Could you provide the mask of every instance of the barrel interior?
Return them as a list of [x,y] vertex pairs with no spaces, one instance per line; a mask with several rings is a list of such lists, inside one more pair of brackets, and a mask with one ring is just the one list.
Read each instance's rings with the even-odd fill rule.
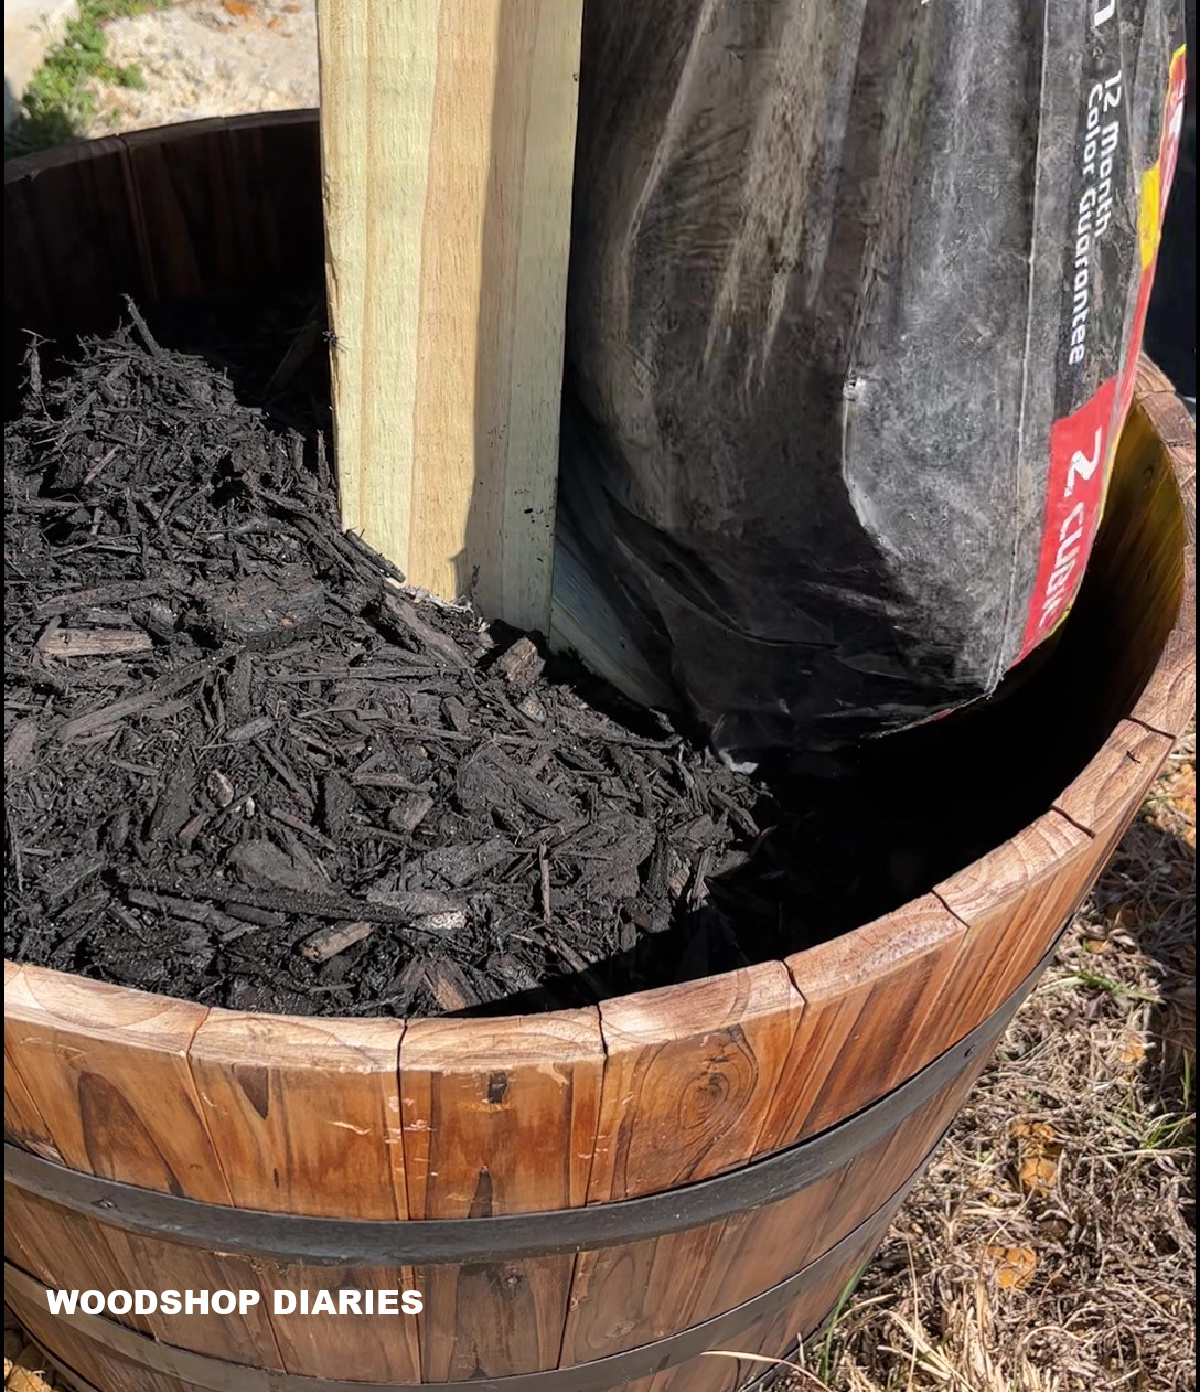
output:
[[[1135,411],[1118,456],[1110,503],[1081,596],[1059,636],[1014,671],[994,699],[936,723],[869,745],[837,780],[808,777],[785,765],[765,769],[766,819],[777,821],[778,806],[808,810],[780,834],[801,874],[822,873],[844,885],[856,882],[856,865],[894,860],[898,869],[870,875],[854,895],[833,895],[819,930],[798,912],[799,928],[747,922],[740,948],[751,961],[766,961],[890,911],[1021,830],[1080,772],[1117,721],[1133,709],[1178,613],[1183,586],[1181,517],[1175,483],[1146,421]],[[283,298],[294,317],[323,294],[319,153],[315,112],[191,124],[73,147],[6,166],[6,405],[11,410],[21,374],[19,360],[31,333],[41,338],[44,371],[82,334],[107,332],[119,322],[127,293],[147,312],[163,341],[206,352],[239,371],[230,340],[239,312]],[[209,326],[198,343],[194,316],[183,339],[174,336],[172,309],[199,301],[210,305]],[[812,850],[814,818],[838,830],[839,847]],[[537,993],[501,1004],[502,1012],[539,1008]],[[729,882],[728,891],[750,898],[757,886],[745,877]]]
[[[808,797],[833,818],[873,800],[925,857],[903,896],[830,918],[822,942],[763,941],[750,968],[557,1015],[436,1021],[298,1021],[225,1012],[6,963],[5,1133],[26,1166],[7,1187],[6,1288],[17,1311],[88,1392],[313,1392],[456,1385],[468,1392],[730,1392],[761,1370],[737,1359],[697,1356],[714,1347],[773,1357],[821,1321],[881,1238],[891,1214],[950,1122],[998,1036],[1191,713],[1194,633],[1194,432],[1179,424],[1166,383],[1147,368],[1120,448],[1105,519],[1082,595],[1061,634],[984,706],[876,746],[840,788],[772,770],[771,797]],[[320,171],[314,113],[204,123],[110,140],[6,166],[6,402],[12,407],[27,330],[58,342],[42,350],[47,371],[77,334],[111,331],[131,293],[170,343],[171,307],[203,297],[226,344],[238,304],[321,293]],[[268,1307],[271,1286],[416,1286],[431,1298],[418,1322],[271,1315],[103,1318],[99,1325],[48,1318],[41,1286],[259,1288]],[[555,1224],[568,1209],[610,1224],[581,1243],[559,1234],[534,1251],[508,1246],[490,1222],[520,1214]],[[378,1225],[345,1233],[334,1259],[314,1235],[269,1222],[298,1215]],[[426,1220],[442,1225],[440,1257],[411,1235]],[[169,1206],[139,1227],[146,1194]],[[109,1187],[74,1191],[66,1172]]]

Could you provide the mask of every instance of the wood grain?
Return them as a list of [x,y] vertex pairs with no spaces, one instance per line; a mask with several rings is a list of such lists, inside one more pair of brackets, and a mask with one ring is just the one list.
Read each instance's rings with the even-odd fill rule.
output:
[[[188,1057],[207,1126],[229,1180],[234,1204],[244,1208],[342,1218],[404,1219],[407,1207],[397,1067],[403,1024],[386,1020],[299,1019],[213,1010],[198,1031]],[[411,1382],[420,1375],[416,1322],[408,1317],[300,1313],[269,1316],[284,1369],[314,1377],[340,1377],[349,1365],[364,1379]],[[260,1261],[257,1266],[268,1289],[415,1288],[415,1275],[409,1268],[320,1268]]]
[[149,304],[164,303],[255,286],[284,277],[297,289],[318,288],[322,253],[319,150],[312,114],[280,113],[269,123],[252,117],[199,121],[123,136],[135,237]]
[[[243,1392],[241,1371],[237,1364],[214,1365],[215,1378],[209,1387],[202,1387],[177,1375],[174,1371],[150,1371],[137,1360],[140,1349],[136,1344],[120,1352],[101,1344],[72,1324],[72,1316],[49,1316],[42,1296],[29,1298],[27,1280],[21,1280],[20,1285],[6,1272],[5,1295],[22,1321],[39,1343],[57,1353],[67,1365],[104,1392],[212,1392],[219,1382],[219,1392]],[[169,1370],[181,1366],[177,1350],[165,1343],[155,1347],[155,1356]]]
[[[53,1143],[48,1128],[9,1055],[9,1034],[6,1021],[3,1088],[4,1102],[4,1132],[5,1138],[47,1159],[61,1163],[61,1157]],[[7,999],[10,981],[16,978],[21,969],[15,963],[4,960],[4,991]]]
[[[1119,444],[1097,554],[1088,581],[1102,592],[1107,629],[1097,636],[1097,649],[1106,665],[1106,680],[1133,704],[1132,718],[1174,739],[1183,734],[1194,717],[1196,593],[1195,550],[1195,425],[1161,373],[1144,358],[1140,360],[1134,401]],[[1127,703],[1116,714],[1130,713]]]
[[895,1195],[926,1167],[978,1078],[991,1059],[991,1051],[981,1051],[960,1073],[911,1114],[875,1146],[867,1147],[842,1171],[841,1181],[824,1217],[812,1235],[814,1252],[825,1252],[868,1216],[872,1207],[878,1205],[882,1196]]
[[1144,354],[1139,356],[1136,370],[1134,399],[1153,424],[1157,437],[1166,446],[1195,446],[1195,423],[1165,374]]
[[[73,1221],[75,1215],[49,1202],[5,1185],[4,1257],[51,1288],[111,1290],[128,1287],[129,1268],[122,1269],[119,1257],[105,1238],[105,1230],[98,1225]],[[132,1327],[148,1332],[146,1320],[132,1312],[125,1320]]]
[[217,1254],[120,1231],[16,1190],[6,1197],[6,1257],[50,1287],[112,1289],[258,1290],[260,1301],[246,1312],[223,1315],[197,1310],[189,1313],[109,1316],[115,1322],[141,1331],[169,1345],[236,1362],[317,1377],[339,1378],[350,1365],[363,1380],[412,1381],[420,1376],[415,1321],[408,1317],[313,1314],[272,1315],[274,1289],[415,1288],[411,1270],[398,1268],[280,1266],[272,1262]]
[[216,1203],[228,1203],[231,1198],[201,1115],[187,1062],[187,1050],[207,1011],[200,1006],[26,966],[5,982],[6,1060],[26,1087],[64,1163],[78,1170],[148,1188]]
[[781,963],[768,963],[716,977],[603,1002],[600,1011],[607,1055],[595,1153],[587,1202],[602,1203],[660,1191],[737,1168],[757,1152],[760,1135],[795,1036],[804,1003]]
[[[279,1350],[280,1365],[289,1373],[316,1378],[343,1379],[351,1367],[357,1379],[386,1383],[420,1381],[420,1355],[417,1322],[411,1315],[307,1313],[275,1314],[271,1305],[274,1290],[303,1291],[329,1290],[335,1303],[343,1291],[419,1289],[416,1273],[410,1267],[390,1266],[284,1264],[259,1258],[254,1263],[256,1276],[267,1292],[263,1304],[270,1326],[267,1336]],[[258,1365],[261,1357],[246,1357],[243,1362]]]
[[[655,990],[601,1004],[600,1011],[607,1054],[588,1202],[603,1203],[664,1190],[740,1167],[752,1155],[801,1015],[802,1002],[781,964],[773,963],[678,987]],[[723,1222],[658,1240],[581,1253],[575,1264],[561,1355],[567,1362],[591,1359],[693,1324],[699,1292],[714,1264],[721,1266]]]
[[[1161,527],[1146,544],[1171,583],[1162,601],[1164,610],[1177,613],[1150,680],[1131,713],[1140,722],[1175,739],[1182,737],[1196,716],[1196,562],[1196,453],[1194,425],[1176,400],[1172,416],[1183,414],[1192,431],[1189,445],[1172,447],[1174,477],[1160,477],[1154,500],[1154,514]],[[1182,535],[1168,525],[1175,508],[1181,504]],[[1173,484],[1178,490],[1178,500],[1171,496]],[[1180,545],[1186,535],[1186,545]]]
[[[843,1166],[790,1198],[756,1212],[714,1222],[680,1233],[580,1254],[560,1358],[561,1367],[584,1362],[662,1338],[704,1320],[758,1294],[788,1276],[821,1250],[813,1242],[843,1179]],[[868,1209],[878,1205],[875,1194],[861,1196]]]
[[1090,834],[1096,843],[1101,868],[1141,806],[1172,748],[1172,739],[1127,720],[1121,722],[1098,753],[1055,801],[1054,808],[1075,825]]
[[[869,1258],[885,1234],[899,1204],[899,1198],[858,1228],[840,1260],[818,1280],[813,1281],[779,1314],[762,1319],[745,1331],[725,1340],[725,1347],[735,1352],[776,1358],[790,1354],[798,1336],[810,1334],[822,1321]],[[706,1354],[625,1388],[621,1392],[730,1392],[767,1370],[759,1363]]]
[[[410,1217],[463,1218],[578,1207],[585,1203],[597,1125],[604,1056],[598,1012],[584,1010],[493,1021],[419,1021],[409,1024],[400,1051],[400,1079]],[[420,1320],[423,1377],[432,1382],[483,1374],[497,1376],[555,1366],[560,1348],[574,1258],[557,1255],[499,1263],[417,1269],[416,1283],[426,1294],[426,1309]]]
[[694,1325],[759,1295],[831,1249],[877,1209],[881,1201],[907,1183],[940,1139],[989,1057],[984,1053],[894,1128],[892,1132],[820,1176],[801,1191],[775,1203],[679,1234],[629,1243],[581,1255],[560,1362],[564,1367],[630,1348]]
[[410,1217],[459,1218],[582,1206],[586,1199],[604,1056],[598,1013],[593,1009],[493,1020],[419,1020],[409,1024],[400,1051],[400,1081]]
[[[25,1084],[64,1163],[82,1171],[217,1204],[230,1202],[224,1176],[205,1127],[187,1063],[187,1050],[207,1010],[181,1002],[27,967],[6,979],[5,1033],[12,1074]],[[74,1288],[88,1274],[87,1284],[106,1291],[137,1284],[156,1289],[261,1289],[261,1304],[246,1316],[188,1315],[125,1316],[118,1321],[178,1344],[215,1355],[234,1346],[248,1359],[282,1370],[266,1312],[270,1300],[250,1262],[126,1234],[18,1191],[6,1196],[7,1225],[48,1284]]]
[[993,852],[937,886],[937,894],[968,928],[953,966],[929,1016],[927,1028],[950,1046],[995,1011],[1028,975],[1050,947],[1059,930],[1082,899],[1101,868],[1100,850],[1092,837],[1052,810]]
[[128,1234],[97,1219],[19,1192],[10,1195],[6,1207],[6,1227],[14,1230],[14,1239],[27,1255],[23,1261],[14,1253],[8,1258],[52,1288],[98,1289],[105,1293],[118,1289],[175,1290],[179,1291],[256,1290],[261,1298],[243,1314],[238,1311],[224,1315],[198,1308],[172,1315],[159,1310],[151,1314],[106,1315],[113,1323],[135,1329],[165,1343],[215,1357],[230,1359],[282,1371],[285,1366],[274,1338],[270,1319],[271,1285],[250,1259],[178,1245],[169,1241]]
[[40,1345],[51,1351],[99,1392],[182,1392],[203,1392],[192,1385],[145,1369],[123,1358],[102,1349],[94,1342],[50,1314],[42,1301],[28,1298],[5,1279],[5,1300],[23,1325]]
[[470,593],[486,615],[544,633],[549,629],[571,187],[573,171],[581,0],[328,0],[318,7],[328,298],[336,345],[332,357],[337,459],[344,523],[401,568],[411,583],[451,600]]
[[227,1176],[233,1203],[236,1207],[330,1217],[385,1219],[405,1218],[407,1210],[397,1068],[403,1025],[391,1020],[302,1019],[213,1010],[198,1028],[187,1056],[206,1125]]
[[786,965],[806,1005],[759,1146],[769,1151],[815,1133],[862,1108],[923,1067],[954,1041],[941,1044],[922,1028],[947,980],[963,938],[963,927],[936,897],[928,895],[869,925],[786,959]]

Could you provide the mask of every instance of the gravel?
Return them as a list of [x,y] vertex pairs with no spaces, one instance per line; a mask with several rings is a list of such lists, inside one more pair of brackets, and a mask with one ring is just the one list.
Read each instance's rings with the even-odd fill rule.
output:
[[317,107],[319,96],[315,0],[181,0],[170,8],[114,21],[107,28],[109,59],[118,66],[137,65],[146,86],[139,90],[98,85],[97,113],[88,134],[98,136],[179,122],[253,112]]

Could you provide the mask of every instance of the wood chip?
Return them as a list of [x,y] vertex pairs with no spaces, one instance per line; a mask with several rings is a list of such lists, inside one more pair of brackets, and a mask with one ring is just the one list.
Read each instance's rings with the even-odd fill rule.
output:
[[364,940],[377,930],[378,925],[367,920],[335,924],[312,935],[301,944],[299,950],[302,956],[314,963],[325,962],[357,943]]
[[229,853],[228,863],[249,887],[260,889],[282,889],[310,894],[319,893],[323,886],[319,877],[304,865],[298,864],[295,856],[283,850],[270,839],[260,837],[235,846]]
[[452,910],[420,916],[413,920],[412,927],[419,931],[434,934],[448,934],[464,928],[467,922],[467,916],[464,910]]
[[126,581],[54,595],[38,602],[34,612],[40,619],[98,607],[123,604],[164,594],[169,589],[169,582],[162,579],[153,579],[145,581]]
[[31,717],[15,721],[5,740],[4,749],[4,774],[6,778],[14,777],[32,766],[34,753],[38,738],[38,722]]
[[159,704],[164,697],[170,696],[200,681],[212,671],[212,663],[208,659],[192,663],[167,675],[135,694],[66,721],[57,729],[56,736],[60,742],[65,743],[110,726]]
[[162,895],[149,891],[132,888],[127,891],[128,902],[135,907],[146,909],[168,916],[180,918],[213,928],[223,937],[238,936],[248,930],[250,926],[218,910],[211,905],[173,896]]
[[228,776],[219,770],[215,770],[206,778],[205,789],[208,794],[217,804],[222,809],[228,808],[234,800],[236,795],[234,787]]
[[461,700],[456,697],[448,697],[442,703],[442,711],[452,728],[463,735],[471,730],[471,721],[466,709]]
[[416,644],[420,650],[451,668],[464,669],[470,665],[470,657],[448,636],[435,629],[420,616],[416,606],[407,597],[385,590],[379,602],[378,610],[381,622],[399,638]]
[[150,650],[154,642],[148,634],[140,630],[116,629],[80,629],[58,628],[46,631],[38,643],[38,649],[45,655],[61,659],[68,659],[98,656],[114,657],[131,655]]
[[[88,975],[154,991],[168,968],[173,993],[219,1007],[320,1015],[432,1014],[544,989],[531,1006],[577,1006],[680,979],[681,970],[728,971],[742,964],[737,944],[712,928],[726,902],[725,884],[690,958],[671,929],[753,840],[761,843],[738,883],[738,933],[774,952],[783,922],[796,937],[832,932],[828,886],[887,862],[856,804],[852,865],[833,863],[821,892],[793,905],[794,862],[821,860],[831,841],[815,821],[798,838],[768,787],[742,780],[647,715],[634,732],[568,657],[555,660],[565,680],[549,683],[538,643],[396,588],[388,564],[342,530],[336,495],[310,416],[321,412],[320,353],[297,365],[290,405],[304,439],[239,401],[228,379],[197,356],[152,349],[123,329],[56,375],[51,394],[6,426],[6,652],[7,865],[12,885],[5,931],[22,960],[70,970],[75,932],[89,922]],[[250,367],[279,363],[313,308],[308,289],[236,329],[184,322],[199,346],[212,332]],[[331,941],[349,925],[387,925],[321,967],[300,946]],[[149,932],[138,909],[160,916],[170,933]],[[49,477],[58,493],[25,513]],[[94,661],[59,661],[94,650]]]
[[268,716],[261,716],[250,720],[228,731],[225,737],[228,742],[236,744],[249,742],[271,733],[275,727],[275,720]]
[[532,691],[518,703],[517,708],[522,715],[535,724],[545,724],[548,717],[545,705]]
[[441,1008],[448,1012],[460,1011],[478,1002],[478,997],[460,968],[451,961],[439,960],[430,964],[425,970],[425,981]]
[[538,846],[539,880],[541,896],[541,903],[543,922],[551,923],[551,889],[549,869],[549,859],[547,849],[543,842],[539,842]]
[[529,687],[538,681],[544,669],[544,662],[532,641],[527,637],[521,637],[495,661],[494,668],[506,681],[517,687]]
[[427,793],[418,791],[401,795],[388,813],[388,824],[392,829],[406,833],[412,833],[420,824],[434,807],[433,798]]
[[462,907],[459,901],[444,893],[434,890],[390,890],[374,888],[367,892],[367,903],[387,906],[412,917],[433,916],[456,913]]

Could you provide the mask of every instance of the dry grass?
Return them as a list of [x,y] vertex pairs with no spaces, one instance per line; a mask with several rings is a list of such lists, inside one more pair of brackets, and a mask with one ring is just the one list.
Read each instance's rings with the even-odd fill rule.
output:
[[[810,1341],[804,1361],[828,1387],[844,1392],[1189,1392],[1195,1388],[1195,735],[1179,746],[1107,871],[1074,921],[1056,962],[1007,1032],[996,1059],[973,1094],[924,1181],[907,1202],[881,1251],[829,1336]],[[791,1391],[785,1376],[774,1392]]]
[[6,1306],[4,1312],[4,1392],[67,1392],[62,1383],[48,1371],[49,1362],[30,1341]]
[[[816,1384],[847,1392],[1193,1392],[1195,1375],[1195,747],[1193,735],[1178,748],[1109,868],[1074,922],[1055,964],[1014,1022],[926,1177],[906,1203],[883,1248],[829,1334],[813,1339],[800,1357],[811,1375],[784,1374],[773,1392],[811,1392]],[[45,1392],[39,1355],[6,1327],[5,1392]]]

